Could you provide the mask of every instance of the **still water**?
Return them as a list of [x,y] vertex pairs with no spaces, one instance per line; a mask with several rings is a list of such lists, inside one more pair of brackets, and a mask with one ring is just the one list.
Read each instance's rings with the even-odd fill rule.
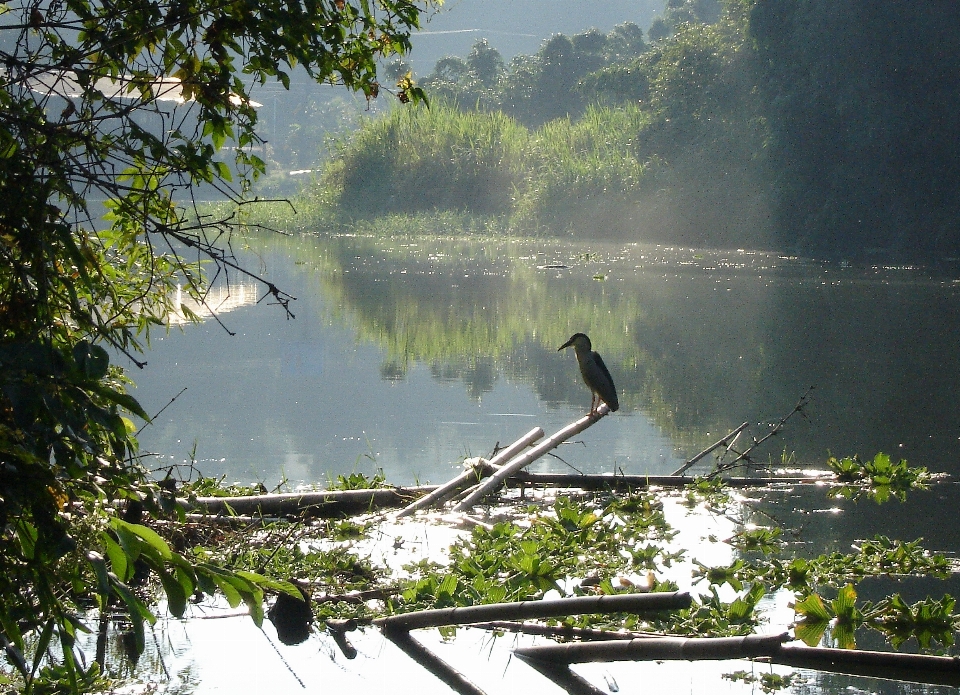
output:
[[[811,401],[759,455],[762,462],[821,468],[828,454],[873,456],[879,450],[939,472],[960,473],[960,420],[954,399],[960,388],[960,281],[914,268],[849,268],[760,253],[531,240],[383,239],[262,236],[245,239],[242,262],[297,298],[289,321],[281,308],[257,302],[263,292],[232,278],[216,287],[209,301],[220,317],[155,337],[147,368],[136,374],[137,396],[147,411],[160,413],[141,435],[142,450],[155,453],[152,466],[160,470],[195,458],[200,472],[242,482],[322,484],[339,474],[383,472],[390,483],[437,482],[454,476],[464,455],[484,455],[539,425],[551,433],[586,412],[590,399],[571,352],[556,350],[573,332],[588,332],[619,387],[621,408],[536,465],[541,470],[664,474],[741,423],[750,422],[750,436],[761,437],[807,393]],[[346,663],[327,634],[319,631],[301,646],[280,649],[268,623],[261,633],[248,618],[209,615],[186,622],[167,621],[153,630],[144,668],[176,693],[320,691],[445,693],[449,691],[372,630],[354,634],[359,660]],[[828,500],[824,489],[807,485],[746,493],[739,523],[782,524],[799,555],[841,550],[876,534],[909,540],[923,537],[925,547],[955,555],[956,485],[940,482],[901,505]],[[521,639],[465,630],[454,641],[428,630],[417,638],[489,692],[561,692],[510,655]],[[588,665],[582,674],[621,692],[752,693],[757,688],[722,677],[751,663]],[[733,534],[734,521],[725,514],[695,514],[674,502],[670,522],[681,532],[676,542],[710,565],[732,562],[733,549],[719,541]],[[943,689],[811,673],[791,693],[941,693]],[[862,597],[875,600],[895,589],[908,601],[960,591],[957,581],[885,580],[859,585]],[[448,546],[452,528],[413,518],[406,526],[381,532],[410,538],[406,545],[432,551]],[[794,614],[769,596],[764,632],[785,630]],[[693,590],[690,567],[673,567],[679,587]],[[378,563],[390,567],[397,544],[380,543]],[[863,648],[885,648],[865,640]]]
[[242,261],[294,296],[290,321],[280,307],[257,303],[263,291],[234,277],[219,286],[210,301],[220,318],[155,336],[147,368],[134,374],[137,396],[148,412],[161,413],[141,434],[142,449],[156,454],[157,469],[194,458],[201,473],[243,482],[323,484],[335,475],[382,470],[391,483],[435,482],[452,477],[464,456],[486,455],[538,425],[551,433],[587,411],[590,399],[570,350],[556,350],[573,332],[588,332],[619,387],[621,408],[538,465],[540,470],[664,474],[742,422],[751,422],[750,435],[759,438],[813,386],[810,403],[759,456],[776,464],[784,455],[803,465],[821,466],[829,454],[872,456],[880,450],[935,471],[957,472],[960,467],[960,414],[954,397],[960,390],[960,279],[911,268],[850,268],[761,253],[564,242],[555,240],[505,241],[264,235],[245,239]]

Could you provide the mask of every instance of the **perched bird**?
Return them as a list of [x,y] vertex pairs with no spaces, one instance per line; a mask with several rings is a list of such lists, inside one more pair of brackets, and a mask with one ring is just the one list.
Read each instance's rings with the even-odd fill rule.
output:
[[573,345],[583,380],[592,392],[590,415],[596,415],[601,401],[607,404],[611,411],[617,411],[619,407],[617,392],[611,376],[600,355],[592,350],[592,345],[588,336],[582,333],[575,333],[558,351]]

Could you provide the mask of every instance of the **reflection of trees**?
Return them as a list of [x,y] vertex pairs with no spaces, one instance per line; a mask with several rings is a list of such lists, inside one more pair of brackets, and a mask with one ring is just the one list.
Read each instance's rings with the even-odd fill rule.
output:
[[735,301],[727,293],[715,291],[716,279],[709,273],[691,271],[680,281],[664,281],[662,257],[648,259],[638,268],[639,250],[609,247],[598,253],[584,253],[582,247],[552,243],[467,240],[391,240],[332,238],[297,244],[298,268],[315,272],[329,305],[336,307],[334,319],[354,325],[361,340],[379,345],[387,353],[380,372],[385,379],[403,379],[413,361],[427,364],[436,379],[463,381],[474,398],[494,388],[498,373],[511,380],[531,384],[541,400],[552,405],[583,403],[584,391],[576,368],[556,348],[574,332],[589,333],[613,373],[626,409],[643,409],[677,440],[695,444],[754,410],[765,352],[756,334],[765,301],[763,292],[739,291]]
[[299,259],[296,268],[314,273],[335,315],[329,318],[355,326],[360,339],[380,346],[386,354],[382,371],[385,378],[403,378],[413,361],[427,364],[436,378],[462,381],[475,398],[492,389],[498,376],[531,385],[541,400],[552,405],[586,403],[576,368],[555,349],[575,331],[587,332],[611,369],[627,411],[641,409],[680,445],[694,445],[717,438],[744,421],[773,420],[789,412],[805,389],[815,385],[810,424],[798,418],[762,455],[778,456],[783,446],[805,461],[821,462],[828,453],[872,455],[881,449],[935,469],[946,469],[956,451],[960,420],[951,401],[960,383],[960,354],[955,349],[956,325],[949,318],[957,301],[949,287],[892,271],[862,273],[848,268],[841,279],[834,269],[742,253],[675,251],[654,248],[570,245],[532,241],[336,238],[283,241]]

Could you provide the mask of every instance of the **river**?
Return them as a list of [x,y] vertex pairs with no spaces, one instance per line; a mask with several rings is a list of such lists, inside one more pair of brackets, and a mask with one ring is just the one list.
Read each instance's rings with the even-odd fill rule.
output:
[[580,379],[572,350],[556,350],[574,332],[586,332],[606,362],[620,392],[621,409],[538,466],[540,470],[663,474],[744,421],[752,424],[746,436],[761,437],[812,388],[809,404],[757,453],[761,462],[822,466],[828,455],[872,457],[878,450],[936,471],[956,473],[960,460],[960,415],[955,398],[960,389],[960,282],[956,276],[938,276],[921,269],[896,267],[850,268],[769,254],[538,240],[417,239],[264,235],[248,239],[240,254],[245,264],[296,297],[293,320],[261,298],[263,290],[234,278],[218,287],[219,318],[154,337],[146,369],[134,372],[135,394],[149,413],[162,412],[141,434],[142,450],[156,454],[157,469],[194,458],[201,473],[230,481],[321,485],[337,475],[382,470],[390,483],[435,482],[452,476],[464,456],[486,455],[537,425],[550,433],[588,410],[590,395]]
[[[232,276],[215,285],[208,302],[219,317],[156,335],[134,392],[147,411],[160,413],[140,435],[150,468],[288,488],[324,484],[339,475],[383,473],[390,483],[440,482],[456,475],[465,456],[486,455],[538,425],[550,433],[586,413],[590,400],[571,351],[556,350],[574,332],[589,333],[619,388],[621,408],[534,465],[540,470],[666,474],[743,422],[751,423],[738,447],[766,434],[806,396],[808,402],[757,453],[755,463],[774,469],[823,468],[828,455],[871,457],[880,450],[936,472],[958,474],[960,420],[954,396],[960,391],[960,282],[953,276],[905,267],[852,268],[769,254],[546,240],[433,239],[261,235],[235,243],[242,263],[293,295],[293,319],[264,299],[262,289]],[[268,625],[262,633],[246,618],[200,620],[168,621],[155,629],[140,669],[176,693],[255,692],[316,687],[359,692],[449,692],[371,630],[353,636],[362,658],[346,663],[327,634],[318,630],[304,645],[279,650]],[[688,510],[675,498],[669,502],[678,545],[711,565],[731,562],[735,553],[725,542],[739,523],[779,524],[798,556],[850,548],[880,533],[954,555],[957,486],[941,481],[902,504],[828,499],[824,488],[811,485],[750,492],[738,504],[740,518]],[[434,630],[419,637],[491,693],[523,688],[560,693],[511,657],[515,639],[465,631],[453,642]],[[630,692],[749,693],[754,687],[723,676],[748,664],[678,662],[601,668],[592,677]],[[944,689],[806,672],[790,692],[946,693]],[[875,600],[896,589],[909,601],[960,591],[957,580],[885,578],[860,583],[861,596]],[[406,534],[408,546],[438,551],[450,543],[452,529],[419,519],[385,534]],[[785,629],[794,617],[784,597],[769,597],[767,632]],[[386,566],[396,562],[396,542],[370,551]],[[690,567],[672,568],[682,589],[691,586]],[[862,647],[884,649],[882,642],[865,637]],[[710,456],[694,470],[710,470]]]

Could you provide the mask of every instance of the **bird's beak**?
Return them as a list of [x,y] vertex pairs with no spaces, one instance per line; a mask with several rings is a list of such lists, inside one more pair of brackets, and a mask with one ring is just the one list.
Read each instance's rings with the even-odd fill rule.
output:
[[558,347],[558,351],[560,351],[572,345],[573,343],[573,338],[571,338],[559,348]]

